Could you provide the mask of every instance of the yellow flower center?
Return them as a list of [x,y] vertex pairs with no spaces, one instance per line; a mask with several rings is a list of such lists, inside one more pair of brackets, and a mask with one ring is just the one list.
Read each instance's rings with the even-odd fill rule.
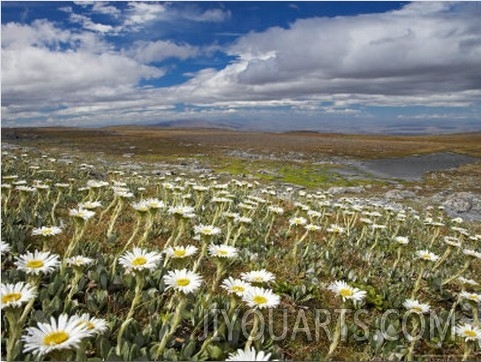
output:
[[186,278],[180,278],[176,280],[176,284],[179,286],[184,287],[190,284],[190,279]]
[[26,264],[27,267],[32,268],[41,268],[44,264],[45,263],[41,260],[29,260]]
[[478,301],[478,296],[475,294],[471,295],[467,298],[469,299],[476,302]]
[[184,249],[175,249],[177,250],[173,250],[175,251],[173,252],[176,257],[181,257],[185,256],[186,252],[186,250]]
[[471,338],[476,337],[476,332],[472,330],[466,330],[465,329],[464,334],[466,337],[470,337]]
[[340,290],[339,293],[342,297],[349,297],[353,295],[353,294],[352,290],[347,288],[344,288]]
[[140,256],[133,259],[132,264],[134,266],[141,266],[146,264],[147,263],[147,259],[144,257]]
[[80,326],[84,324],[85,324],[87,329],[90,330],[94,329],[95,327],[95,326],[92,322],[83,320],[82,320],[76,325]]
[[422,308],[417,306],[415,306],[410,309],[415,312],[420,313],[422,312]]
[[241,286],[233,286],[232,289],[232,291],[236,293],[238,292],[243,293],[245,291],[245,287]]
[[21,294],[19,293],[10,293],[3,296],[2,297],[2,304],[5,304],[17,301],[21,298]]
[[48,236],[52,233],[52,229],[50,228],[46,228],[48,229],[44,229],[42,232],[42,233],[44,236]]
[[253,301],[258,305],[264,304],[267,303],[267,298],[263,296],[259,295],[257,295],[253,297]]
[[218,254],[222,256],[224,256],[228,255],[228,252],[225,250],[218,250]]
[[69,337],[68,333],[67,333],[63,331],[58,331],[50,333],[49,334],[45,336],[43,341],[45,345],[49,346],[56,345],[60,344],[66,341]]

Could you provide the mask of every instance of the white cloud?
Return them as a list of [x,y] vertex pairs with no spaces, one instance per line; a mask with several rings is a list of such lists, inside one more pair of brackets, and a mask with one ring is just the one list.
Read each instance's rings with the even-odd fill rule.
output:
[[210,9],[200,13],[194,12],[187,12],[182,15],[182,13],[179,13],[179,16],[184,17],[187,19],[200,22],[223,22],[229,19],[231,15],[230,11],[225,11],[221,9]]
[[96,23],[92,21],[89,17],[83,15],[77,14],[72,13],[70,17],[71,21],[76,23],[80,23],[86,29],[97,32],[102,33],[106,33],[111,32],[115,29],[113,26],[106,24]]
[[241,98],[251,100],[308,97],[336,101],[337,95],[347,95],[352,99],[374,104],[385,104],[402,102],[424,104],[465,100],[469,103],[474,98],[469,96],[473,91],[476,97],[480,96],[481,80],[479,65],[481,50],[481,29],[478,25],[479,19],[471,5],[416,3],[400,10],[387,13],[346,17],[301,19],[295,22],[287,29],[275,27],[260,33],[251,33],[240,38],[229,50],[230,54],[238,57],[238,61],[219,71],[209,73],[201,72],[183,88],[202,98],[209,93],[215,101],[221,93],[226,101]]
[[197,56],[199,53],[199,48],[188,44],[177,44],[171,41],[157,40],[159,41],[147,42],[139,41],[128,51],[134,58],[143,63],[148,63],[161,61],[168,58],[175,57],[183,60]]
[[[190,117],[197,112],[221,119],[227,116],[267,119],[274,117],[281,122],[306,116],[312,128],[321,116],[342,119],[373,116],[355,106],[390,106],[405,107],[413,105],[467,107],[479,107],[481,95],[481,76],[478,69],[481,56],[481,29],[479,25],[479,8],[471,4],[416,2],[389,13],[329,18],[323,17],[297,20],[287,28],[274,27],[259,33],[250,33],[240,37],[224,51],[236,58],[222,69],[208,68],[189,74],[190,79],[183,84],[161,88],[139,86],[141,80],[162,77],[166,70],[148,65],[168,58],[191,59],[220,48],[216,45],[203,47],[166,39],[145,40],[125,45],[122,50],[102,36],[107,33],[121,36],[120,31],[139,30],[151,22],[166,22],[179,24],[183,21],[209,22],[224,21],[230,17],[230,12],[219,9],[202,11],[187,4],[136,2],[129,3],[124,13],[108,3],[81,4],[85,10],[81,15],[70,12],[70,16],[88,31],[64,30],[45,20],[37,21],[28,26],[12,23],[2,25],[2,121],[13,122],[17,119],[47,118],[44,113],[47,109],[50,119],[69,119],[72,124],[96,124]],[[94,10],[117,19],[111,24],[98,24],[90,16]],[[182,113],[173,109],[178,103],[184,103],[186,111]]]
[[92,33],[77,33],[59,29],[46,21],[37,21],[30,26],[10,23],[2,26],[2,102],[5,112],[5,117],[12,117],[19,112],[33,112],[45,109],[84,104],[94,104],[107,100],[114,102],[125,97],[132,97],[140,80],[159,77],[165,72],[161,69],[144,65],[129,57],[114,51]]
[[167,14],[166,6],[162,4],[154,2],[149,3],[143,2],[139,2],[135,1],[128,4],[128,9],[126,13],[126,18],[123,24],[127,26],[142,24],[161,18],[165,18]]

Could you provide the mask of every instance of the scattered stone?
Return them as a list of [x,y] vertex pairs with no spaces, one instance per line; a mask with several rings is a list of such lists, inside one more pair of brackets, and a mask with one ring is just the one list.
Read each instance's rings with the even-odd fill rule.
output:
[[474,221],[481,221],[481,195],[475,194],[471,192],[456,192],[448,196],[442,205],[444,207],[447,214],[452,217],[461,217],[464,219]]
[[363,193],[365,190],[366,189],[362,186],[352,186],[348,187],[330,187],[327,192],[334,195],[336,194],[353,193]]
[[402,199],[415,198],[416,194],[412,191],[408,190],[400,190],[394,189],[396,190],[391,190],[386,192],[383,196],[387,199],[402,200]]

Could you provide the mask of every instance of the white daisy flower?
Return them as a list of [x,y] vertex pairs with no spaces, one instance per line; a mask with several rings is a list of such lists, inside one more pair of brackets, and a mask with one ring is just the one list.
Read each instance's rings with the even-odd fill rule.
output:
[[183,258],[188,257],[196,253],[198,249],[198,248],[192,245],[189,245],[185,246],[180,246],[168,247],[168,248],[164,250],[164,252],[168,257],[175,258]]
[[14,263],[18,269],[23,271],[29,274],[50,273],[59,266],[59,256],[55,254],[51,254],[50,252],[44,252],[36,250],[33,252],[28,252],[25,254],[16,257],[16,261]]
[[185,214],[190,214],[194,213],[195,210],[194,207],[181,205],[177,205],[179,206],[173,206],[169,207],[168,212],[170,214],[182,216]]
[[108,328],[106,320],[101,318],[91,317],[89,313],[85,313],[80,316],[78,316],[78,321],[79,325],[84,325],[89,333],[92,335],[98,335],[104,333]]
[[275,280],[275,275],[270,272],[269,272],[264,269],[260,269],[262,270],[258,270],[249,272],[245,272],[241,273],[241,279],[252,283],[258,283],[269,282]]
[[115,197],[116,196],[117,196],[121,198],[133,198],[134,196],[135,195],[131,192],[127,190],[114,190]]
[[417,257],[424,260],[431,261],[437,261],[440,257],[437,255],[427,250],[421,250],[416,252]]
[[425,303],[420,303],[419,301],[412,299],[407,299],[403,304],[404,307],[411,312],[420,313],[424,314],[429,312],[430,308],[429,304]]
[[87,187],[94,188],[100,188],[104,187],[109,186],[109,183],[105,181],[89,180],[87,182]]
[[213,197],[211,200],[212,203],[221,203],[219,204],[226,203],[232,203],[233,201],[234,200],[224,197]]
[[305,225],[307,223],[307,219],[303,217],[294,217],[290,219],[289,220],[289,224],[292,225]]
[[272,292],[271,290],[259,287],[249,287],[242,296],[242,300],[247,303],[248,306],[252,308],[257,308],[261,309],[266,308],[273,308],[277,306],[280,302],[280,297]]
[[342,227],[336,224],[331,224],[329,228],[326,229],[326,231],[332,233],[343,234],[345,232],[345,228]]
[[205,225],[202,224],[194,226],[194,230],[195,234],[200,234],[208,236],[211,236],[219,234],[221,231],[221,229],[212,225]]
[[95,212],[93,211],[88,210],[80,208],[78,209],[71,209],[69,212],[69,216],[82,219],[85,221],[89,220],[91,218],[95,215]]
[[97,208],[102,207],[102,206],[101,202],[97,201],[87,201],[82,203],[81,203],[77,206],[81,209],[87,209],[89,210]]
[[321,227],[317,225],[313,224],[309,224],[305,225],[305,227],[306,231],[317,231],[321,229]]
[[148,212],[150,209],[150,207],[145,200],[142,200],[138,202],[132,204],[132,207],[137,211],[141,213]]
[[54,186],[58,188],[66,188],[70,187],[70,184],[66,183],[55,183]]
[[409,238],[404,236],[396,236],[394,239],[394,241],[400,244],[404,245],[409,243]]
[[213,244],[209,245],[209,253],[211,256],[225,258],[231,258],[237,256],[237,248],[228,245],[222,244],[224,245],[216,245]]
[[468,279],[461,276],[456,279],[461,283],[464,284],[474,285],[473,286],[479,285],[479,283],[472,279]]
[[132,252],[129,251],[124,253],[119,259],[119,263],[125,268],[127,273],[134,271],[152,270],[156,268],[161,259],[161,255],[156,252],[149,252],[143,249],[136,247],[134,247]]
[[176,270],[170,271],[165,275],[163,277],[164,282],[167,286],[166,290],[172,288],[177,291],[181,291],[185,294],[192,292],[199,288],[202,282],[202,277],[196,273],[192,271],[188,271],[185,269],[180,270]]
[[463,299],[466,299],[474,302],[479,303],[481,302],[481,294],[466,292],[465,290],[458,295]]
[[459,233],[463,235],[467,236],[469,235],[469,231],[467,229],[460,227],[453,226],[452,225],[451,230]]
[[349,286],[346,282],[342,281],[336,281],[329,285],[328,289],[335,293],[337,295],[341,297],[344,302],[347,299],[351,299],[355,301],[360,301],[364,299],[366,295],[366,291],[363,291],[357,288]]
[[271,353],[267,353],[267,354],[263,351],[256,352],[256,351],[252,346],[249,350],[245,351],[243,349],[239,349],[234,353],[230,353],[228,359],[227,357],[226,361],[269,361],[269,359],[271,355]]
[[164,202],[156,198],[148,198],[150,199],[146,199],[145,202],[149,207],[151,209],[160,209],[165,207],[165,206]]
[[0,251],[1,255],[3,255],[9,252],[10,252],[11,249],[9,244],[3,241],[0,241]]
[[448,245],[456,247],[460,247],[461,245],[461,243],[458,238],[449,236],[445,236],[443,239],[443,242]]
[[31,187],[25,186],[20,185],[15,188],[15,190],[17,190],[21,192],[28,193],[33,193],[37,192],[37,189],[35,187]]
[[93,259],[83,256],[79,255],[78,256],[74,256],[66,259],[65,260],[68,266],[71,266],[80,267],[89,265],[93,263]]
[[38,323],[36,327],[31,327],[27,328],[27,334],[21,337],[25,344],[23,353],[32,351],[39,356],[45,355],[56,350],[65,350],[77,348],[82,340],[90,335],[84,323],[79,323],[78,316],[69,316],[65,314],[61,314],[57,320],[51,316],[50,323]]
[[62,229],[59,227],[55,226],[49,227],[43,226],[40,228],[34,228],[32,231],[32,235],[37,236],[35,235],[46,236],[53,236],[58,235],[62,233]]
[[463,252],[466,255],[474,257],[474,258],[481,259],[481,252],[478,252],[474,250],[468,249],[464,249]]
[[28,302],[36,297],[36,292],[35,288],[28,283],[20,282],[15,283],[17,284],[1,284],[0,288],[1,292],[1,305],[0,309],[11,307],[20,307],[24,303]]
[[472,325],[468,323],[463,323],[465,324],[459,324],[459,325],[455,327],[455,333],[459,336],[465,339],[465,341],[472,341],[481,340],[481,330],[479,327]]
[[241,216],[241,217],[236,218],[236,222],[245,224],[249,224],[252,223],[252,218],[248,217]]
[[235,279],[231,277],[228,277],[222,281],[221,286],[224,289],[230,294],[233,293],[241,297],[244,295],[248,288],[252,287],[252,285],[240,279]]
[[268,210],[271,212],[275,214],[282,215],[284,213],[284,209],[282,207],[274,206],[270,206],[269,205]]

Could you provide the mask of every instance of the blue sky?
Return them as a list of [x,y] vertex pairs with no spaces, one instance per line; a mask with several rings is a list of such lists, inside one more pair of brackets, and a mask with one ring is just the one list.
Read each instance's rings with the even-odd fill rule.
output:
[[433,133],[481,131],[481,2],[297,2],[283,1],[261,2],[123,2],[24,2],[2,1],[2,127],[40,126],[74,126],[95,127],[119,124],[151,124],[167,121],[201,121],[247,129],[281,131],[297,129],[338,132]]

